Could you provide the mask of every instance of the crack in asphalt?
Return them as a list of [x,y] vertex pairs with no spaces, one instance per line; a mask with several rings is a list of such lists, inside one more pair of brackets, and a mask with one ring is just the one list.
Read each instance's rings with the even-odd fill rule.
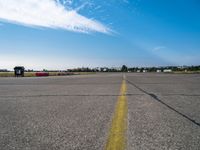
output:
[[171,110],[183,117],[191,122],[196,125],[200,127],[200,123],[195,121],[195,120],[184,114],[180,112],[171,106],[166,103],[160,99],[159,100],[158,96],[152,93],[150,93],[144,90],[132,82],[126,79],[126,80],[129,84],[133,86],[142,92],[148,95],[158,102],[162,104]]
[[[149,85],[160,85],[160,84],[164,85],[162,84],[166,85],[178,85],[176,84],[181,85],[186,85],[183,83],[167,83],[163,82],[163,84],[162,82],[156,83],[147,83],[141,82],[137,82],[136,84]],[[194,84],[198,85],[198,83],[186,83],[189,84],[195,85]]]
[[159,94],[162,96],[186,96],[191,97],[189,96],[195,97],[199,97],[200,95],[198,94]]

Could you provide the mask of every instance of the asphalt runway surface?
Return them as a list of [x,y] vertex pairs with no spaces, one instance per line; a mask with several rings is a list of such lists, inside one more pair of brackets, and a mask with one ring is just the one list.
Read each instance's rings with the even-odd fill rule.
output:
[[127,115],[126,146],[126,150],[166,150],[170,149],[173,150],[177,149],[186,150],[200,150],[200,74],[173,74],[151,73],[126,73],[125,75],[120,73],[99,73],[94,75],[72,76],[61,77],[27,78],[0,78],[0,149],[3,150],[104,150],[108,138],[113,116],[118,98],[120,95],[120,88],[122,84],[123,78],[126,82],[127,90],[126,94],[128,109]]

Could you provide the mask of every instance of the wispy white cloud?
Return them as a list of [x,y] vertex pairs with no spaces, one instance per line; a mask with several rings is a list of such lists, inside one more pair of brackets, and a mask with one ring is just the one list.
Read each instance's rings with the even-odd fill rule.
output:
[[157,46],[153,48],[153,51],[158,51],[163,49],[167,49],[166,48],[165,46]]
[[129,0],[123,0],[123,2],[128,3],[129,3]]
[[[76,10],[68,9],[62,5],[60,1],[58,0],[0,0],[0,20],[5,21],[12,23],[19,24],[27,26],[39,27],[52,28],[56,29],[58,28],[76,32],[81,32],[85,33],[94,32],[99,32],[108,34],[112,31],[110,29],[101,23],[95,20],[87,18],[86,17],[79,14]],[[67,4],[72,2],[72,0],[67,0],[63,3]]]

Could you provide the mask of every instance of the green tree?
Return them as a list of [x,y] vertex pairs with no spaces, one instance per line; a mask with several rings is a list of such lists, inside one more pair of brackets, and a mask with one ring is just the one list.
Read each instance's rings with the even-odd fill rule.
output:
[[128,67],[125,65],[123,65],[121,69],[122,72],[127,72],[128,71]]

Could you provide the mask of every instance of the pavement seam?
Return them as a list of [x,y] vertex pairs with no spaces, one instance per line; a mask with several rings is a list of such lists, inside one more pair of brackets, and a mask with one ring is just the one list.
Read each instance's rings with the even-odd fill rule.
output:
[[[107,97],[111,97],[122,96],[119,94],[114,94],[110,95],[112,94],[108,95],[110,94],[106,95],[102,94],[96,95],[98,94],[94,95],[86,94],[81,95],[83,94],[79,95],[31,95],[17,96],[10,95],[6,96],[0,96],[0,98],[14,98],[29,97],[54,97],[65,96],[63,97],[67,96],[65,97],[75,96],[79,97],[80,95],[80,97],[85,96],[92,96],[90,97],[97,96]],[[126,96],[138,96],[143,95],[145,94],[123,94]]]

